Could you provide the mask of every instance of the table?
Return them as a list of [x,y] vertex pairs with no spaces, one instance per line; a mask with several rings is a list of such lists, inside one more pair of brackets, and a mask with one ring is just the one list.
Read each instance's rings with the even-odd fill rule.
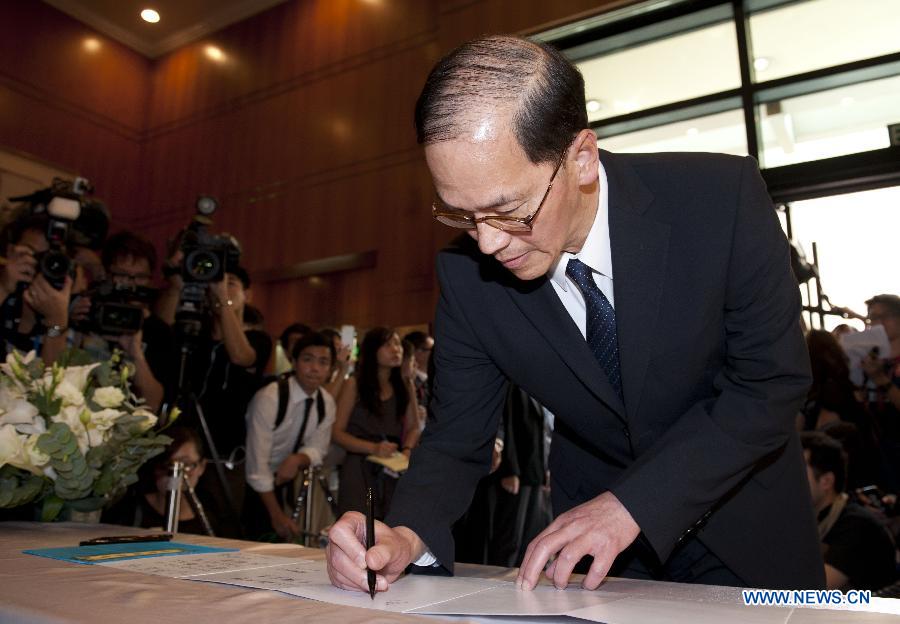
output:
[[[0,622],[25,622],[43,624],[70,622],[147,624],[174,623],[199,624],[212,621],[216,624],[286,622],[317,622],[347,624],[378,622],[459,622],[460,618],[444,618],[373,611],[300,599],[275,592],[152,576],[103,566],[80,565],[21,553],[26,549],[75,546],[82,540],[103,535],[142,534],[142,529],[110,525],[70,523],[1,522],[0,527]],[[652,596],[657,605],[656,611],[646,610],[634,621],[647,622],[668,621],[673,613],[666,610],[664,601],[686,592],[708,594],[710,600],[731,588],[691,586],[624,579],[610,579],[609,584],[630,594]],[[746,614],[753,622],[770,621],[790,624],[900,621],[896,616],[872,613],[824,611],[813,609],[766,609],[773,616],[771,620],[749,606]],[[203,545],[236,548],[246,552],[277,556],[324,559],[324,551],[290,544],[265,544],[179,533],[177,541]],[[515,579],[515,570],[461,564],[457,566],[457,576],[508,580]],[[534,622],[583,622],[572,618],[529,618]],[[463,621],[524,621],[520,619],[478,617]],[[659,611],[661,600],[664,613]]]

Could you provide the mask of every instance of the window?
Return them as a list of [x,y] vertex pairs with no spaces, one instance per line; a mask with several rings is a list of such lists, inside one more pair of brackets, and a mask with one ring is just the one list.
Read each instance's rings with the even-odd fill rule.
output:
[[900,122],[900,76],[893,77],[815,92],[807,95],[768,102],[759,106],[759,117],[762,131],[761,162],[764,167],[773,167],[884,148],[890,145],[887,125]]
[[[865,301],[878,293],[900,294],[900,274],[897,270],[897,234],[900,230],[900,186],[882,189],[847,194],[791,203],[789,209],[795,242],[802,248],[809,262],[813,260],[813,243],[816,243],[820,281],[823,292],[834,306],[847,307],[862,315],[866,314]],[[848,322],[859,329],[864,328],[860,321],[846,321],[837,316],[825,316],[825,329],[832,329],[840,323]],[[804,305],[809,302],[803,289]]]
[[884,55],[900,51],[900,6],[896,0],[809,0],[785,4],[751,14],[749,24],[757,81],[770,80]]

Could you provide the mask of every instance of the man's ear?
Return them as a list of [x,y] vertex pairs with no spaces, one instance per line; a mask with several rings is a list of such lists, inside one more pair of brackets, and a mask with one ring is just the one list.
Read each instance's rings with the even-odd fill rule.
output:
[[569,148],[570,153],[569,157],[573,159],[577,166],[578,182],[579,186],[588,186],[597,182],[598,178],[598,171],[599,155],[597,145],[597,137],[593,130],[589,129],[583,129],[578,134]]
[[252,289],[248,288],[244,290],[245,303],[252,303],[253,298],[252,295]]
[[835,487],[835,476],[833,472],[825,472],[819,477],[820,485],[826,490],[833,490]]

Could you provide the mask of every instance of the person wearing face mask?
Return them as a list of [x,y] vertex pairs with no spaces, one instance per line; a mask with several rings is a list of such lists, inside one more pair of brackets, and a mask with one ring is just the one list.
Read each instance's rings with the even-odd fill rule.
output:
[[173,462],[183,463],[186,483],[182,485],[178,529],[178,533],[207,534],[206,527],[187,492],[187,483],[195,489],[206,468],[206,460],[203,454],[203,445],[199,434],[194,430],[181,426],[174,426],[164,431],[172,440],[165,452],[153,459],[140,469],[138,483],[130,488],[122,498],[102,513],[103,523],[149,528],[164,528],[166,524],[167,502]]
[[415,391],[411,377],[404,377],[401,370],[403,350],[399,335],[393,330],[385,327],[376,327],[367,332],[361,344],[360,355],[355,374],[345,382],[338,400],[336,419],[332,433],[333,441],[345,449],[347,454],[340,469],[340,484],[338,498],[339,514],[351,510],[361,511],[365,509],[365,495],[367,488],[372,487],[376,493],[376,517],[383,518],[389,509],[398,478],[379,464],[367,461],[365,456],[389,457],[397,451],[409,456],[419,437],[418,405],[415,399]]

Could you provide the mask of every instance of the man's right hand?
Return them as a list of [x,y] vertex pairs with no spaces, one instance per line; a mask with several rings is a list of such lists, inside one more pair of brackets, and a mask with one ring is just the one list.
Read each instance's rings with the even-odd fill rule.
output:
[[327,569],[332,584],[341,589],[368,592],[367,567],[376,572],[376,591],[387,591],[390,584],[400,577],[409,564],[421,557],[426,548],[416,533],[405,527],[392,528],[379,521],[375,520],[375,546],[365,551],[365,516],[357,512],[346,512],[328,531],[328,545],[326,549]]
[[21,282],[30,283],[33,279],[36,273],[37,267],[37,262],[33,250],[29,247],[25,245],[13,245],[10,249],[9,257],[7,259],[4,274],[4,285],[6,289],[10,291],[14,290],[17,283]]

